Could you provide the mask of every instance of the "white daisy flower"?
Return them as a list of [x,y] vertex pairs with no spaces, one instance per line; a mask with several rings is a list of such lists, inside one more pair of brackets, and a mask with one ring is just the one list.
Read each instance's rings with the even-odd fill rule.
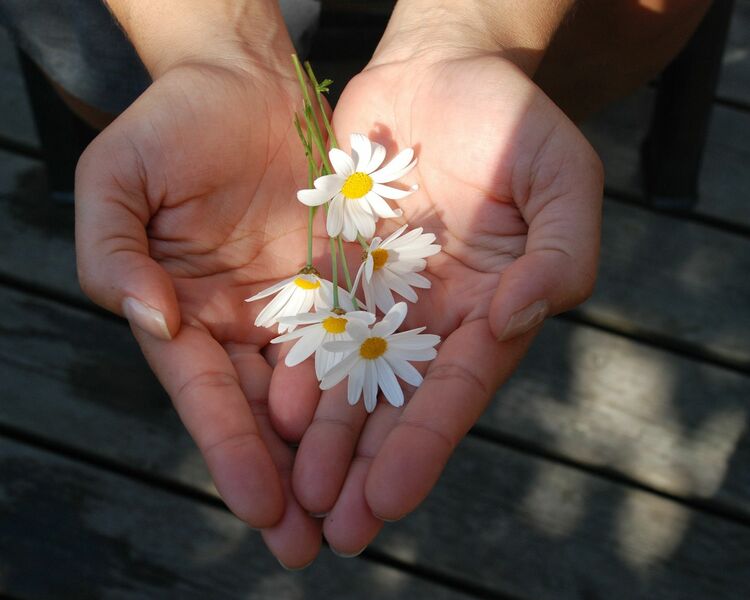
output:
[[271,343],[279,343],[298,339],[285,358],[285,364],[290,367],[298,365],[314,353],[315,357],[315,368],[317,379],[322,379],[323,375],[344,358],[344,354],[340,352],[330,352],[322,347],[324,343],[340,341],[348,341],[352,339],[347,332],[347,326],[351,320],[356,320],[367,326],[372,325],[376,319],[375,315],[364,311],[340,312],[324,310],[313,313],[305,313],[290,317],[284,317],[280,319],[280,323],[294,326],[303,325],[301,328],[271,340]]
[[421,226],[402,236],[408,225],[404,225],[384,240],[376,236],[371,242],[365,258],[358,271],[353,287],[355,292],[361,279],[365,297],[365,301],[368,311],[375,313],[376,307],[385,313],[392,308],[395,303],[391,290],[396,292],[409,301],[416,302],[418,297],[413,287],[428,289],[432,286],[428,279],[417,273],[426,267],[426,258],[439,253],[441,246],[433,243],[436,239],[434,234],[424,234]]
[[[276,294],[275,298],[268,303],[258,315],[254,323],[257,327],[271,327],[278,322],[281,318],[306,313],[315,305],[316,310],[323,309],[330,309],[333,303],[333,286],[331,282],[321,278],[316,271],[302,272],[281,281],[245,300],[245,302],[252,302]],[[339,287],[339,299],[341,306],[347,310],[354,310],[348,293]],[[279,333],[293,330],[297,326],[279,322]]]
[[441,340],[438,335],[422,334],[423,327],[399,333],[394,333],[406,318],[407,308],[405,303],[401,302],[394,305],[379,323],[370,328],[360,321],[351,321],[347,330],[353,341],[332,342],[324,344],[324,349],[333,352],[344,352],[346,356],[323,376],[320,386],[322,390],[330,389],[348,376],[348,403],[353,406],[364,393],[364,401],[367,412],[372,412],[377,404],[378,387],[382,390],[387,401],[397,408],[404,404],[404,395],[396,376],[413,386],[420,386],[423,377],[408,361],[430,361],[438,354],[434,347]]
[[330,201],[326,223],[328,235],[332,237],[342,234],[345,240],[354,241],[358,233],[368,239],[374,235],[376,218],[389,218],[401,216],[401,211],[392,209],[384,199],[401,200],[419,188],[416,184],[406,191],[383,185],[403,177],[416,166],[413,149],[409,148],[403,150],[385,166],[379,169],[385,157],[385,148],[361,134],[351,134],[352,157],[338,148],[332,148],[328,154],[335,173],[317,178],[314,183],[315,189],[300,190],[297,194],[298,201],[309,206],[317,206]]

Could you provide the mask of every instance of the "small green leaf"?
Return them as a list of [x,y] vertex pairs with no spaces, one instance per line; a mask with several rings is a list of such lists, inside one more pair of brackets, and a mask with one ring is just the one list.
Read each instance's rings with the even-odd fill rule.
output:
[[330,91],[330,86],[333,82],[334,81],[328,78],[325,78],[322,82],[318,83],[316,87],[317,91],[323,93],[329,93]]

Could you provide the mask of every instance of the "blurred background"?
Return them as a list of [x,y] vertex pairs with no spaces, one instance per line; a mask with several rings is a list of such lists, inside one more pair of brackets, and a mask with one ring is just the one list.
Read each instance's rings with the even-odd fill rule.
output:
[[[143,359],[124,322],[95,308],[80,292],[75,275],[71,176],[76,157],[91,135],[51,94],[32,65],[20,63],[16,47],[0,32],[0,597],[16,600],[108,598],[310,599],[391,598],[541,600],[608,599],[745,599],[750,593],[750,67],[750,0],[718,1],[694,40],[664,75],[582,125],[607,168],[601,269],[596,293],[582,308],[548,322],[525,361],[457,451],[433,494],[413,515],[388,526],[360,557],[344,561],[324,549],[315,564],[303,572],[286,573],[267,552],[259,536],[231,515],[216,494],[200,456]],[[335,98],[347,80],[362,68],[380,36],[393,2],[327,1],[310,57],[320,78],[332,77]]]

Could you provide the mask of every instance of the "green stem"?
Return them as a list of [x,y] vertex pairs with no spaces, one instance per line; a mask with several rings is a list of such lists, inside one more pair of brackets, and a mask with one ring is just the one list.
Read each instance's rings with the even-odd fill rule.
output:
[[343,242],[341,236],[337,236],[338,244],[338,248],[341,256],[342,262],[343,271],[348,290],[355,310],[359,310],[359,306],[353,292],[352,283],[348,266],[348,262],[345,255],[343,246]]
[[338,278],[337,251],[335,238],[329,238],[330,242],[331,262],[332,266],[333,300],[333,309],[340,309],[338,291]]
[[332,147],[338,148],[339,146],[337,139],[334,133],[326,112],[321,91],[317,79],[314,74],[313,70],[309,61],[305,61],[304,65],[307,73],[313,85],[316,95],[319,107],[324,124],[329,136],[329,139]]
[[366,241],[361,234],[357,233],[357,240],[360,244],[361,246],[366,252],[369,251],[369,245]]
[[308,127],[308,131],[311,131],[314,142],[328,171],[326,174],[333,173],[333,169],[329,161],[318,122],[313,109],[303,71],[297,55],[293,53],[292,59],[304,98],[304,117]]

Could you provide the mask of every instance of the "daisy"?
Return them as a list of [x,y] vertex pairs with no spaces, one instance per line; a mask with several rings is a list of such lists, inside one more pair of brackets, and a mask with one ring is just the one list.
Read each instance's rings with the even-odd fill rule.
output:
[[356,290],[361,279],[364,292],[367,309],[374,314],[376,307],[385,313],[392,308],[395,303],[391,290],[396,292],[409,301],[416,302],[418,297],[412,287],[427,289],[431,288],[431,281],[417,273],[426,267],[426,258],[438,253],[442,247],[433,243],[436,239],[434,234],[424,234],[421,226],[402,236],[408,225],[404,225],[384,240],[378,237],[373,238],[356,276],[352,290]]
[[351,312],[322,310],[314,313],[305,313],[294,316],[281,318],[280,323],[294,326],[303,325],[304,327],[273,339],[270,343],[279,343],[294,340],[298,340],[286,356],[285,364],[290,367],[296,366],[315,353],[315,368],[317,379],[322,379],[324,373],[340,362],[344,356],[341,352],[330,352],[322,347],[324,343],[339,341],[348,341],[352,339],[347,332],[347,326],[351,320],[356,320],[367,326],[372,325],[375,321],[375,315],[364,311],[349,311]]
[[333,352],[342,352],[346,354],[344,358],[324,375],[320,385],[321,390],[330,389],[348,376],[348,403],[353,406],[364,393],[364,401],[367,412],[373,412],[377,402],[378,387],[382,390],[387,401],[396,408],[404,404],[404,395],[396,376],[415,387],[421,384],[422,376],[408,361],[429,361],[438,354],[434,347],[440,340],[438,335],[422,334],[423,327],[400,333],[394,333],[402,323],[407,313],[406,303],[401,302],[394,305],[379,323],[370,328],[360,321],[351,321],[347,330],[353,341],[331,342],[324,344],[324,349]]
[[[275,298],[268,303],[258,315],[254,323],[257,327],[271,327],[282,318],[308,312],[314,305],[316,309],[330,309],[332,305],[333,288],[332,283],[320,277],[315,269],[304,269],[300,273],[281,281],[245,300],[245,302],[252,302],[276,294]],[[339,299],[342,306],[348,310],[354,310],[346,290],[339,288]],[[292,330],[297,326],[293,324],[279,323],[279,334]]]
[[299,201],[309,206],[316,206],[329,202],[326,227],[331,238],[341,234],[346,241],[354,241],[358,233],[368,239],[374,235],[376,218],[389,218],[401,216],[401,211],[392,209],[384,199],[401,200],[419,188],[416,184],[406,191],[383,185],[403,177],[415,167],[414,150],[409,148],[402,151],[386,165],[378,170],[385,157],[385,148],[361,134],[351,134],[352,156],[337,148],[332,148],[328,154],[335,173],[317,178],[314,183],[315,189],[300,190],[296,195]]

